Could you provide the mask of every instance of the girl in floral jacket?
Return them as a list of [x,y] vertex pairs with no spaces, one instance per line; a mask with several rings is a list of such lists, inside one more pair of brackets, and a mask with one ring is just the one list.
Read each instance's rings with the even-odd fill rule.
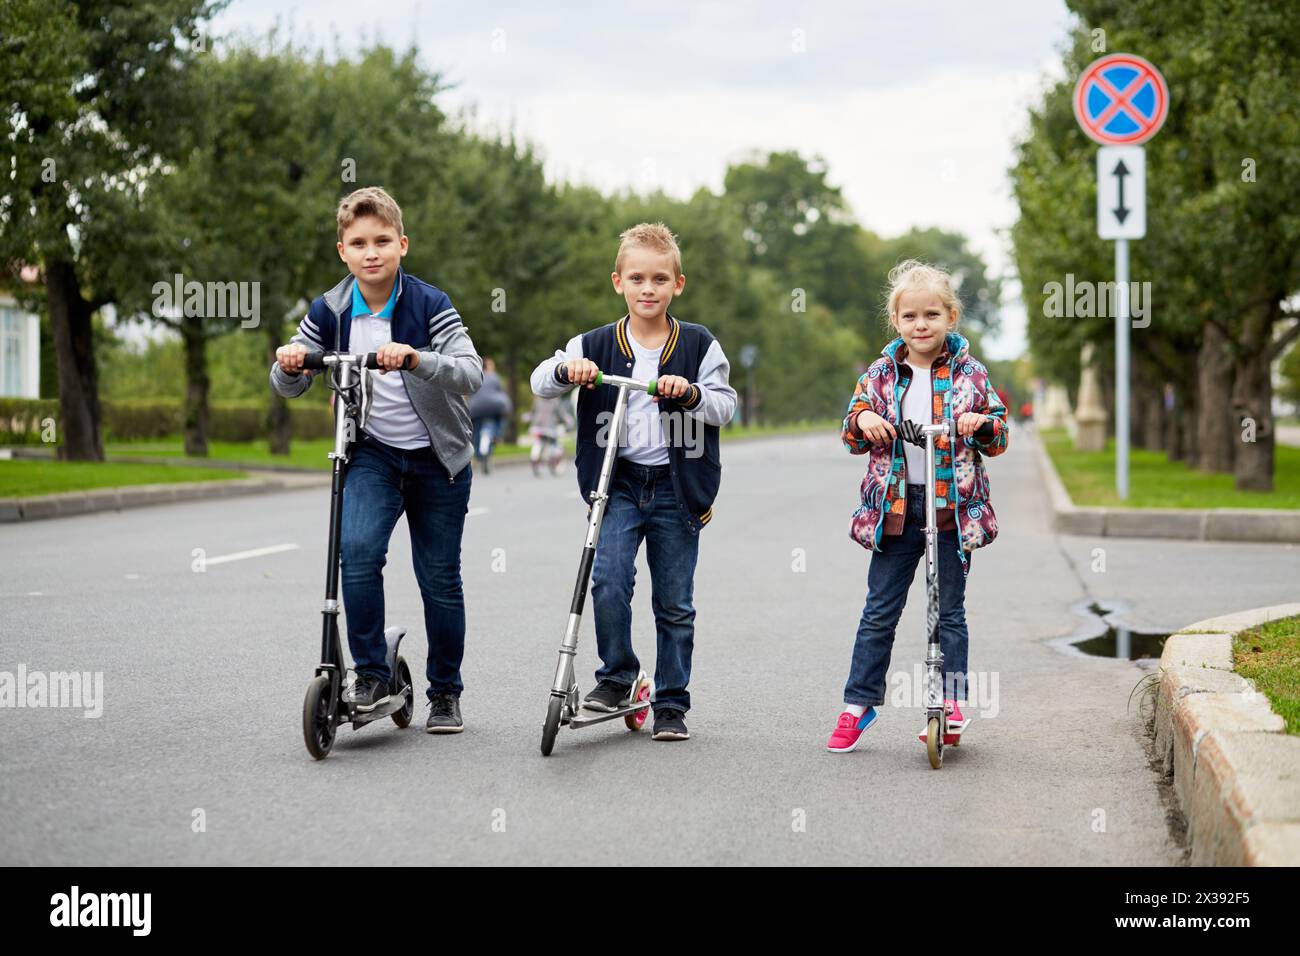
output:
[[868,577],[868,594],[855,641],[842,711],[826,747],[836,753],[852,751],[882,704],[895,630],[924,547],[925,451],[903,442],[896,427],[905,420],[925,425],[955,419],[959,436],[955,450],[947,437],[936,439],[936,503],[939,553],[940,639],[945,665],[945,695],[950,729],[959,734],[969,722],[959,709],[965,701],[968,637],[964,608],[965,581],[973,551],[991,542],[998,532],[981,455],[996,456],[1007,448],[1006,407],[989,381],[986,368],[970,355],[967,339],[955,332],[962,308],[949,273],[910,259],[891,270],[887,311],[891,326],[898,334],[858,382],[843,425],[842,440],[852,454],[869,454],[867,470],[861,485],[861,504],[851,519],[851,537],[873,552]]

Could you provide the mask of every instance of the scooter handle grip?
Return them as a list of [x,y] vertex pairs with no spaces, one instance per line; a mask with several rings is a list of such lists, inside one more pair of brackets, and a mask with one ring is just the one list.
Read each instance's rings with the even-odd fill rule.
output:
[[302,368],[305,370],[320,370],[324,369],[324,353],[313,351],[304,354]]
[[[364,367],[368,369],[380,369],[378,362],[376,352],[371,352],[366,354]],[[402,369],[409,369],[411,366],[411,360],[412,356],[408,354],[403,359]]]

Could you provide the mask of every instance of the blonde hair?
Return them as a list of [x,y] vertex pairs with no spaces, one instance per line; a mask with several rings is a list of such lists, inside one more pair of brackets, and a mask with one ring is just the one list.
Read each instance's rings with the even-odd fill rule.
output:
[[342,241],[344,232],[359,218],[369,216],[377,218],[386,225],[393,227],[400,237],[403,233],[402,212],[395,200],[382,187],[365,187],[354,191],[341,200],[337,210],[338,241]]
[[627,251],[634,247],[644,247],[662,254],[671,254],[672,258],[675,278],[681,276],[681,255],[675,237],[665,224],[642,222],[620,233],[620,242],[613,271],[621,274],[623,262]]
[[952,277],[946,270],[915,259],[909,259],[895,265],[888,274],[889,289],[887,294],[886,319],[892,327],[893,319],[897,312],[898,299],[903,292],[920,289],[936,293],[945,309],[953,316],[951,327],[955,328],[962,314],[962,305]]

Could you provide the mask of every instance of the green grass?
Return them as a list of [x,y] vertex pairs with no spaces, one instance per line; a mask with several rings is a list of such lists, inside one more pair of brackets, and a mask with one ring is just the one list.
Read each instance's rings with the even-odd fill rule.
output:
[[[209,461],[249,466],[283,466],[329,470],[332,464],[327,456],[333,447],[333,439],[293,440],[289,456],[271,456],[265,439],[254,442],[209,442]],[[106,454],[115,457],[129,457],[184,458],[183,440],[177,437],[150,441],[111,443],[106,446]],[[838,433],[839,421],[815,421],[778,425],[738,426],[721,430],[721,437],[725,440],[828,430]],[[498,443],[493,453],[498,459],[528,456],[531,446],[510,444]],[[570,456],[574,451],[574,437],[571,431],[566,437],[565,444]],[[200,465],[205,459],[186,459],[189,464]]]
[[1300,736],[1300,615],[1270,622],[1240,633],[1234,640],[1233,650],[1236,673],[1253,681],[1257,690],[1265,694],[1274,710],[1284,718],[1287,733]]
[[1275,446],[1274,491],[1268,493],[1236,491],[1232,474],[1205,474],[1180,462],[1169,462],[1164,453],[1136,448],[1130,448],[1130,495],[1128,501],[1120,501],[1114,491],[1114,443],[1110,441],[1105,452],[1077,452],[1064,429],[1052,429],[1039,433],[1075,505],[1168,508],[1253,508],[1300,509],[1300,448],[1280,445]]
[[244,472],[221,469],[148,464],[75,462],[27,460],[0,460],[0,497],[25,497],[63,492],[146,484],[220,480],[247,477]]

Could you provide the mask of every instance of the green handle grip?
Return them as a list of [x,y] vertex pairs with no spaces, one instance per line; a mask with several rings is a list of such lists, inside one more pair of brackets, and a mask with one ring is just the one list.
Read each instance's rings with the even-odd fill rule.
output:
[[652,378],[648,382],[647,394],[651,396],[655,396],[657,391],[657,379]]

